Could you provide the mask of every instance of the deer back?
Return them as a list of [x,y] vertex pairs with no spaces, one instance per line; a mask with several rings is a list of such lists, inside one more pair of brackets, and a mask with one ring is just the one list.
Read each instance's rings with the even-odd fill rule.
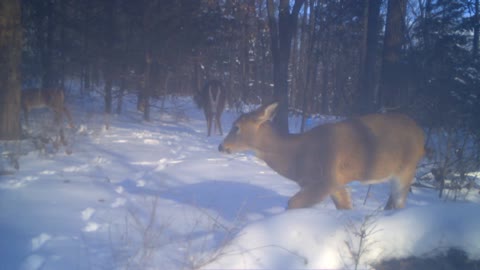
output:
[[56,88],[34,88],[30,89],[26,89],[22,91],[22,99],[21,97],[22,106],[25,110],[29,111],[32,109],[37,108],[48,107],[58,111],[64,106],[64,94],[62,89]]
[[365,181],[379,181],[402,172],[403,169],[417,163],[423,155],[424,143],[424,137],[423,132],[412,119],[400,114],[374,114],[329,124],[321,125],[307,132],[300,134],[288,134],[284,135],[276,131],[270,120],[272,116],[271,107],[265,106],[256,111],[243,115],[234,122],[232,129],[219,147],[219,151],[230,152],[252,150],[273,169],[282,175],[300,184],[301,186],[316,182],[320,185],[339,186],[354,180]]

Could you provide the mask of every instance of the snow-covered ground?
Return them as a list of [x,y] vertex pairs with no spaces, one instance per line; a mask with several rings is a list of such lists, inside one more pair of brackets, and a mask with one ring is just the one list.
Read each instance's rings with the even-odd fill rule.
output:
[[[369,268],[371,264],[389,258],[433,255],[453,247],[463,249],[471,259],[480,259],[480,210],[478,190],[469,193],[463,201],[451,202],[438,199],[437,191],[415,187],[409,195],[405,209],[394,211],[381,211],[388,197],[388,185],[374,185],[366,203],[367,186],[351,184],[355,211],[337,211],[329,199],[314,208],[290,211],[284,211],[289,197],[299,190],[296,184],[279,176],[261,161],[249,153],[228,156],[216,151],[222,136],[207,137],[203,115],[188,98],[166,102],[166,113],[153,108],[151,122],[145,122],[130,102],[122,115],[105,118],[97,105],[88,100],[72,106],[76,129],[67,129],[66,134],[72,154],[68,155],[63,150],[53,153],[51,149],[36,151],[27,141],[15,146],[18,152],[29,152],[19,158],[20,169],[13,174],[0,176],[0,269],[46,270],[51,269],[179,269],[202,268],[225,269],[307,269]],[[222,120],[226,132],[238,114],[228,110]],[[292,120],[292,128],[299,126]]]

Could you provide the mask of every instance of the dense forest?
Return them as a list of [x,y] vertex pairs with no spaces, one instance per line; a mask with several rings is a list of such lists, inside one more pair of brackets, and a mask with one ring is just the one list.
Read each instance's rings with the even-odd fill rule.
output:
[[0,9],[0,56],[2,60],[0,100],[3,138],[8,138],[8,125],[16,129],[20,117],[19,100],[21,87],[63,87],[68,97],[73,82],[80,87],[80,95],[87,95],[95,92],[104,98],[104,113],[121,113],[124,93],[135,93],[144,109],[144,120],[150,119],[149,100],[173,96],[192,96],[208,79],[220,80],[228,91],[229,108],[238,108],[245,103],[254,104],[267,103],[275,100],[280,102],[279,126],[286,130],[288,113],[300,114],[305,118],[318,113],[345,116],[382,111],[397,111],[412,115],[428,131],[441,129],[457,136],[459,131],[477,143],[480,128],[479,83],[479,0],[405,0],[393,1],[371,0],[238,0],[226,1],[204,0],[144,0],[140,1],[118,0],[5,0]]
[[[217,213],[229,223],[236,224],[239,214],[232,205],[253,205],[248,222],[270,217],[291,190],[291,185],[273,185],[269,181],[279,176],[265,173],[257,161],[212,158],[218,147],[213,145],[220,137],[205,139],[197,127],[204,124],[198,109],[186,110],[178,100],[191,102],[207,83],[219,82],[231,117],[251,106],[279,102],[273,122],[280,132],[289,132],[288,119],[302,119],[294,132],[305,131],[314,123],[373,113],[399,112],[411,116],[425,132],[425,158],[419,163],[411,190],[418,189],[411,206],[428,206],[432,200],[424,196],[429,189],[442,203],[431,208],[412,207],[408,212],[367,215],[358,230],[349,233],[360,239],[358,253],[350,242],[341,239],[358,265],[364,249],[363,239],[373,236],[364,229],[371,216],[381,215],[396,231],[389,246],[400,247],[421,258],[430,252],[415,254],[424,244],[428,247],[460,242],[474,249],[477,205],[460,204],[451,206],[443,204],[446,200],[468,201],[470,194],[478,202],[480,169],[480,0],[64,0],[0,0],[0,173],[3,204],[3,228],[7,263],[30,262],[30,269],[40,269],[45,261],[55,264],[69,247],[64,240],[74,241],[73,261],[101,257],[101,261],[112,254],[114,268],[124,263],[129,268],[137,255],[125,256],[124,250],[137,252],[127,236],[140,232],[141,263],[161,248],[174,250],[184,257],[172,257],[177,265],[205,265],[223,252],[221,248],[205,260],[193,260],[189,248],[198,235],[225,244],[213,231],[225,230],[230,237],[236,232],[210,213]],[[261,227],[261,233],[270,232],[272,240],[282,239],[289,245],[297,238],[300,249],[290,251],[273,242],[238,253],[240,258],[251,251],[274,250],[277,266],[292,259],[301,268],[310,264],[316,269],[319,253],[312,253],[310,262],[302,257],[318,246],[330,245],[329,238],[316,238],[317,230],[331,218],[331,214],[299,219],[311,233],[291,237],[272,226]],[[78,127],[67,114],[70,126],[58,125],[57,119],[37,130],[29,126],[22,95],[32,88],[46,89],[56,94],[33,97],[63,107],[65,102],[83,113],[93,107],[103,120],[92,119],[94,128]],[[110,226],[110,214],[125,205],[140,212],[128,211],[118,233],[104,232],[108,251],[96,249],[101,230]],[[154,117],[168,115],[168,105],[196,117],[188,119],[188,131],[182,126],[161,125]],[[189,230],[189,234],[167,235],[167,245],[157,245],[165,230],[162,223],[154,226],[158,201],[159,219],[170,221],[177,211],[182,217],[171,226]],[[463,251],[454,249],[425,262],[430,265],[458,262],[478,265],[478,261],[469,261]],[[190,205],[214,222],[205,226],[192,218],[195,228],[187,228]],[[75,225],[74,235],[49,229],[61,224],[62,209],[69,211],[63,224],[65,228]],[[16,241],[24,225],[41,228],[36,236],[28,230],[23,243]],[[280,227],[293,227],[298,220],[280,217]],[[119,123],[132,115],[125,128],[109,129],[111,123]],[[338,225],[328,225],[332,230],[319,230],[326,236],[338,234]],[[56,252],[45,252],[44,241],[62,242],[52,246]],[[363,204],[375,198],[368,187]],[[63,147],[66,153],[57,159],[50,158]],[[418,238],[409,231],[418,229],[425,237]],[[405,217],[413,221],[414,229],[404,224]],[[237,194],[257,196],[250,202]],[[413,239],[413,249],[401,237]],[[195,203],[183,201],[191,193]],[[112,248],[116,236],[120,249]],[[211,203],[211,197],[219,197],[219,203]],[[169,246],[176,237],[180,245]],[[343,222],[350,229],[353,219]],[[184,124],[173,116],[169,121]],[[439,243],[430,242],[435,233]],[[245,175],[231,175],[244,169]],[[257,243],[252,236],[245,243]],[[199,242],[203,249],[211,242]],[[10,249],[22,256],[10,256]],[[27,155],[37,149],[40,155]],[[311,238],[316,244],[304,245]],[[156,196],[151,205],[147,198]],[[375,250],[385,251],[380,244]],[[110,263],[101,269],[111,269]]]
[[[178,1],[72,0],[54,0],[42,1],[22,0],[21,5],[22,44],[21,81],[23,87],[43,87],[62,86],[68,91],[68,81],[80,81],[82,93],[100,90],[105,97],[105,111],[122,110],[118,102],[125,91],[136,91],[147,98],[160,98],[166,95],[191,95],[208,79],[220,79],[229,91],[230,106],[243,102],[258,103],[285,94],[291,112],[317,113],[347,115],[376,111],[380,109],[413,112],[421,115],[426,123],[434,125],[460,118],[470,122],[476,110],[478,82],[478,0],[437,1],[433,0],[403,1],[360,0],[338,1],[323,0],[293,1],[252,0],[242,1],[182,0]],[[282,65],[286,65],[287,72],[282,71]]]

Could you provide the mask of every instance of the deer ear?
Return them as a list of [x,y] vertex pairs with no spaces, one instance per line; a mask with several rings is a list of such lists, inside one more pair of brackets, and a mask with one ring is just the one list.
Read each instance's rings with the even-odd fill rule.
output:
[[272,120],[275,116],[276,114],[276,110],[278,106],[278,103],[276,102],[274,103],[273,103],[264,107],[262,111],[261,109],[259,120],[262,122],[268,121]]

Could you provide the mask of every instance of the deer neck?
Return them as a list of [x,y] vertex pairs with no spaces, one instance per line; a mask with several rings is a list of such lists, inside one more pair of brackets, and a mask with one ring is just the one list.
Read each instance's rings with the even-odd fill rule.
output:
[[285,177],[295,181],[295,173],[294,162],[298,148],[298,140],[299,134],[281,134],[273,127],[271,123],[265,123],[260,127],[258,139],[256,143],[255,151],[257,156],[258,157],[263,160],[274,170]]

